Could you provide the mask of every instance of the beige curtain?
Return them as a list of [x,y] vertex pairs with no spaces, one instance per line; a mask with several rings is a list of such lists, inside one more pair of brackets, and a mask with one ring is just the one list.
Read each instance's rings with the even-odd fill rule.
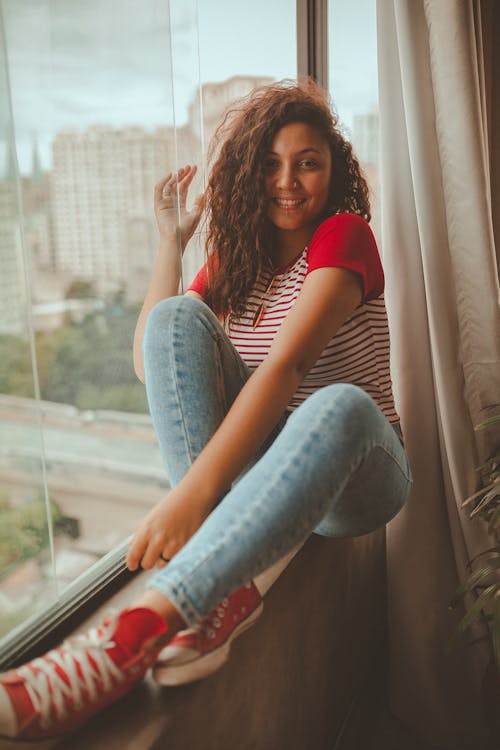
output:
[[466,577],[466,560],[490,544],[483,524],[471,522],[459,504],[474,489],[477,476],[474,468],[491,450],[499,434],[474,432],[473,425],[500,411],[500,335],[498,273],[493,232],[489,133],[498,139],[489,114],[491,76],[485,79],[485,39],[489,38],[482,21],[486,4],[475,0],[377,0],[381,142],[382,251],[387,280],[387,304],[391,329],[393,382],[414,475],[414,490],[406,508],[388,528],[388,571],[391,707],[396,716],[432,745],[445,748],[481,748],[487,736],[481,701],[481,681],[490,653],[485,643],[448,654],[446,649],[458,618],[447,606],[458,583]]

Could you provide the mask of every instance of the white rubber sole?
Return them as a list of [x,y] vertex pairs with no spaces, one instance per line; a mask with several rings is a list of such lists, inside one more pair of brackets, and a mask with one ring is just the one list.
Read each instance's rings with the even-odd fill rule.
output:
[[233,630],[226,641],[217,648],[203,656],[178,665],[164,665],[158,660],[153,668],[153,678],[159,684],[165,686],[174,686],[196,681],[208,676],[219,669],[228,660],[232,641],[253,625],[263,612],[263,602],[261,601],[254,611]]

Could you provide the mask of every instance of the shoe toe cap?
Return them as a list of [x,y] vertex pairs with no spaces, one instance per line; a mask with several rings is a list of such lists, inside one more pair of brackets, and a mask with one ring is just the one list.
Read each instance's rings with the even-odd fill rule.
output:
[[19,729],[17,716],[12,703],[9,693],[4,686],[0,684],[0,736],[9,737],[16,737]]

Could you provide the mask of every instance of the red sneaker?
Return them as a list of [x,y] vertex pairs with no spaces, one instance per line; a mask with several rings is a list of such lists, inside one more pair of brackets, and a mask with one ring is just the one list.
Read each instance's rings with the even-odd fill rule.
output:
[[231,642],[254,623],[263,611],[263,602],[256,585],[252,582],[238,590],[222,601],[203,621],[193,628],[181,631],[177,634],[160,653],[153,669],[153,677],[159,684],[171,686],[195,681],[207,676],[221,667],[229,657]]
[[150,609],[136,608],[108,617],[101,626],[65,642],[58,648],[18,668],[0,675],[0,737],[16,740],[42,740],[56,737],[73,729],[91,716],[129,691],[142,677],[155,660],[165,641],[167,626],[164,620]]

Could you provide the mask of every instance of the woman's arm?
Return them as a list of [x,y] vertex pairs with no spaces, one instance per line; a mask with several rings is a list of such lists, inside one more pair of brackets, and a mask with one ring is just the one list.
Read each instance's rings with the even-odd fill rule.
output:
[[184,479],[184,489],[196,491],[200,501],[206,503],[209,509],[243,469],[275,426],[296,390],[327,344],[346,319],[352,314],[361,300],[361,285],[357,276],[350,271],[338,268],[321,268],[308,275],[298,298],[281,326],[266,358],[248,380],[223,421]]
[[144,383],[144,373],[142,349],[142,345],[147,317],[153,306],[161,300],[178,294],[181,272],[181,259],[176,237],[160,238],[158,253],[153,269],[149,285],[141,311],[135,329],[133,345],[133,359],[135,372],[140,381]]
[[314,364],[327,344],[346,319],[350,317],[362,299],[362,283],[357,273],[341,268],[330,267],[316,269],[307,276],[297,300],[282,324],[266,358],[245,384],[217,431],[199,455],[184,478],[148,515],[134,535],[127,558],[128,567],[133,570],[141,564],[143,568],[151,568],[157,563],[160,553],[169,559],[181,548],[201,524],[219,498],[252,458],[278,421],[303,378]]
[[[180,169],[177,175],[169,174],[155,185],[154,194],[154,209],[160,236],[158,253],[142,308],[136,326],[133,345],[133,359],[135,372],[140,381],[144,383],[144,375],[142,345],[147,317],[153,306],[161,300],[178,294],[181,275],[181,257],[198,224],[203,206],[203,196],[199,196],[195,201],[192,210],[188,212],[186,206],[188,189],[196,172],[196,166],[188,166]],[[163,191],[167,187],[171,195],[165,198]],[[180,203],[178,208],[177,199],[177,185]]]

